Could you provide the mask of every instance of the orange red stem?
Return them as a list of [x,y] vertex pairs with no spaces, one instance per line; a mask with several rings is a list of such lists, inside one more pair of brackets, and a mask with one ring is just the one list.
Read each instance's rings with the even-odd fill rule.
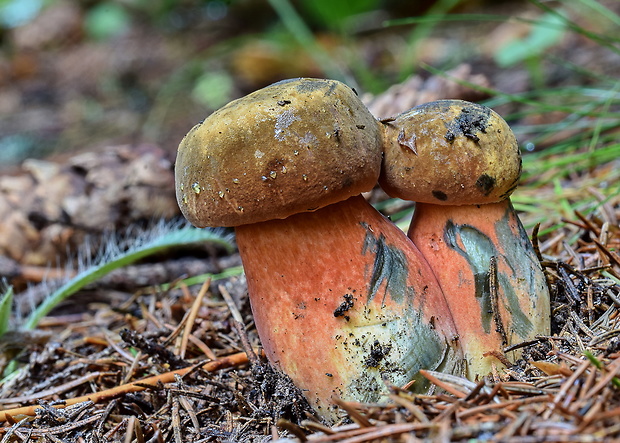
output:
[[417,376],[420,369],[441,369],[456,365],[462,356],[456,340],[458,334],[439,284],[424,257],[402,231],[380,214],[361,195],[312,212],[295,215],[284,219],[236,227],[237,241],[247,277],[251,303],[258,331],[269,360],[289,376],[305,393],[311,404],[323,417],[336,418],[332,398],[360,401],[380,401],[388,395],[383,376],[396,385],[403,385]]

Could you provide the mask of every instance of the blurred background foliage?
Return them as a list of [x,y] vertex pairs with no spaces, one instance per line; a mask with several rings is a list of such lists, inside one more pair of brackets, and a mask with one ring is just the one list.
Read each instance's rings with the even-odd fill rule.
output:
[[385,0],[0,0],[0,163],[6,168],[28,157],[64,153],[122,143],[155,143],[172,152],[190,127],[227,102],[280,79],[303,76],[330,77],[344,81],[366,96],[380,93],[416,74],[425,78],[442,74],[464,63],[489,78],[488,102],[514,123],[523,147],[530,151],[553,144],[559,133],[580,127],[583,144],[591,144],[593,134],[602,134],[617,121],[620,23],[617,0],[568,0],[542,3],[538,1],[430,0],[411,2]]

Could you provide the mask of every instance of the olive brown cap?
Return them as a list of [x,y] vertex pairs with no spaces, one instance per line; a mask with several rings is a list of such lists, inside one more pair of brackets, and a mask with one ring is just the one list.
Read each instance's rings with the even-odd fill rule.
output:
[[381,166],[381,126],[359,99],[353,90],[338,81],[303,78],[279,82],[231,102],[194,127],[182,140],[178,149],[175,171],[177,200],[185,217],[195,226],[235,226],[282,218],[301,212],[312,211],[372,189],[378,178]]
[[521,171],[521,157],[515,136],[504,119],[491,109],[477,104],[459,100],[440,100],[415,107],[391,120],[384,121],[384,158],[380,180],[381,186],[390,196],[420,202],[443,205],[467,205],[497,202],[508,198],[517,185]]

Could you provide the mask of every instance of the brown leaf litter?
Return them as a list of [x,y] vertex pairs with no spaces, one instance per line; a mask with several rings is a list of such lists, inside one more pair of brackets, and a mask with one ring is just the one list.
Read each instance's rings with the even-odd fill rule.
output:
[[[48,336],[32,342],[18,358],[26,366],[3,385],[0,395],[5,427],[0,429],[5,441],[127,441],[221,442],[252,441],[368,442],[463,441],[468,439],[520,442],[593,442],[620,438],[620,326],[618,316],[620,298],[618,249],[620,240],[617,218],[620,213],[620,197],[608,202],[613,211],[596,210],[589,215],[578,214],[566,226],[535,242],[542,256],[553,298],[552,334],[521,345],[524,349],[524,359],[514,363],[505,374],[495,374],[476,383],[457,377],[425,370],[424,375],[434,387],[427,395],[416,395],[393,385],[390,405],[379,405],[339,402],[350,419],[328,428],[313,417],[304,401],[286,379],[276,375],[262,357],[249,366],[244,352],[258,345],[242,279],[233,279],[195,294],[186,288],[162,293],[154,292],[112,300],[109,307],[98,303],[86,312],[50,318],[41,328],[55,330],[55,337]],[[560,234],[579,237],[574,247],[554,239]],[[235,309],[247,328],[235,329]],[[228,303],[221,301],[219,294],[228,294]]]

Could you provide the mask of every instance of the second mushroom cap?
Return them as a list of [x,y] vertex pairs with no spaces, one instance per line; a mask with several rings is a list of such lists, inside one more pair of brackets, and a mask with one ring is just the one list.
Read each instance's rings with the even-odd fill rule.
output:
[[[418,106],[398,116],[392,121],[385,121],[384,165],[380,181],[382,187],[390,196],[420,202],[444,205],[459,205],[482,204],[500,201],[508,197],[517,185],[521,171],[521,157],[515,137],[503,119],[493,110],[477,104],[459,100],[442,100]],[[418,145],[425,148],[417,150]]]

